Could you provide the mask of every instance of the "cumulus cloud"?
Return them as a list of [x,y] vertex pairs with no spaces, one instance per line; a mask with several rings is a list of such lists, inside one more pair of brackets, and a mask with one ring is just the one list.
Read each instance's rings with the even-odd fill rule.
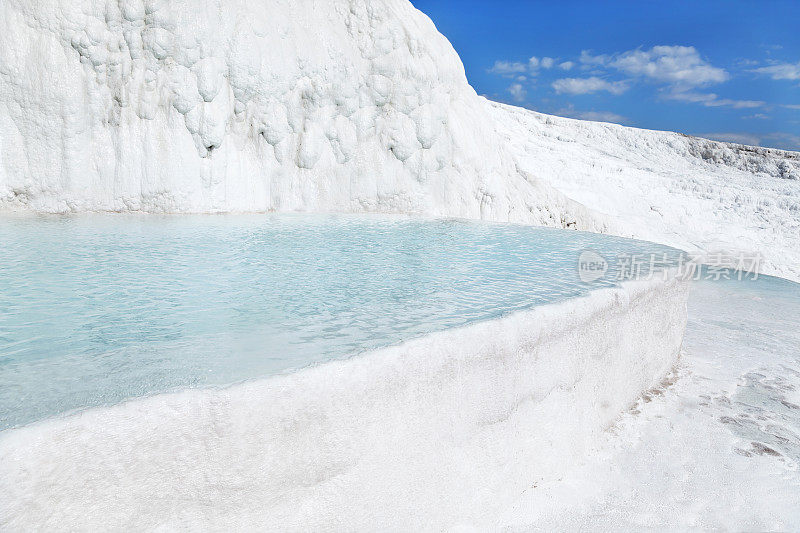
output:
[[584,94],[588,94],[605,91],[618,96],[628,90],[627,83],[620,81],[612,82],[596,77],[590,77],[588,78],[564,78],[556,80],[552,85],[556,92],[560,94],[563,93],[577,95]]
[[509,78],[514,78],[523,74],[527,74],[533,77],[537,76],[540,70],[545,70],[550,69],[555,66],[556,59],[549,57],[540,57],[534,56],[529,59],[527,63],[507,61],[508,60],[497,60],[488,72]]
[[525,64],[517,62],[501,61],[496,61],[492,68],[488,72],[504,76],[512,77],[518,74],[525,73],[527,69]]
[[532,56],[528,62],[528,66],[531,73],[535,75],[539,69],[543,69],[547,70],[553,67],[555,63],[554,59],[550,57],[542,57]]
[[778,63],[764,67],[750,70],[756,73],[770,76],[774,80],[800,80],[800,62],[795,64],[789,63]]
[[[554,58],[531,56],[527,63],[504,61],[497,61],[490,71],[516,81],[509,90],[516,101],[521,102],[526,98],[525,89],[520,83],[527,80],[522,76],[533,78],[540,75],[542,71],[555,68],[565,72],[580,66],[584,77],[564,77],[552,82],[551,87],[559,94],[580,95],[606,92],[613,95],[622,95],[636,82],[648,82],[657,85],[661,98],[713,107],[727,107],[737,109],[753,109],[765,107],[765,101],[723,98],[702,88],[730,80],[730,73],[711,64],[692,46],[671,46],[661,45],[646,49],[636,49],[610,54],[596,54],[584,49],[577,61],[558,61]],[[751,71],[778,79],[800,79],[800,63],[774,63]]]
[[[696,91],[700,88],[730,80],[730,74],[722,68],[715,67],[703,58],[694,46],[655,46],[649,49],[637,49],[609,55],[595,55],[586,49],[582,52],[579,60],[584,69],[600,70],[602,72],[615,71],[626,76],[628,84],[638,79],[661,85],[661,95],[666,99],[699,104],[708,107],[729,107],[737,109],[749,109],[762,107],[766,105],[764,101],[756,100],[742,100],[723,98],[713,93]],[[775,69],[774,74],[786,76],[792,74],[788,69]],[[782,67],[785,65],[773,65],[773,67]]]
[[524,102],[527,95],[527,91],[524,88],[520,83],[513,83],[508,89],[508,91],[511,95],[514,101],[519,102]]
[[655,46],[648,50],[635,49],[610,56],[605,55],[593,56],[589,51],[583,51],[580,59],[583,64],[609,67],[630,76],[637,77],[671,85],[676,90],[684,90],[723,82],[729,79],[729,74],[723,69],[715,67],[703,59],[693,46]]

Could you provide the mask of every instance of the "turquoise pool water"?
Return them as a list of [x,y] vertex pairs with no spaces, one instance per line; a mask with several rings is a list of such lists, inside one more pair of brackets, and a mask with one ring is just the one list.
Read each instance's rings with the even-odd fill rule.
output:
[[[630,254],[677,254],[676,250],[650,243],[579,232],[521,226],[381,217],[278,215],[272,216],[94,216],[72,217],[10,217],[0,220],[0,431],[80,408],[117,403],[123,399],[188,387],[222,385],[278,373],[392,344],[431,332],[497,317],[519,310],[582,295],[597,287],[615,285],[619,266],[612,258]],[[589,284],[578,278],[578,258],[585,249],[597,250],[610,260],[607,275]]]

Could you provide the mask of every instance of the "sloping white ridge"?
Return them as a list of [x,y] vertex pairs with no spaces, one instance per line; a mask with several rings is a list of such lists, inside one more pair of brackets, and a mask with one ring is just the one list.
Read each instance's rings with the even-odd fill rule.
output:
[[800,281],[800,153],[717,142],[669,132],[644,130],[616,125],[555,117],[500,104],[490,103],[499,129],[514,152],[519,166],[589,208],[608,217],[611,233],[658,242],[687,250],[716,261],[761,254],[761,272]]

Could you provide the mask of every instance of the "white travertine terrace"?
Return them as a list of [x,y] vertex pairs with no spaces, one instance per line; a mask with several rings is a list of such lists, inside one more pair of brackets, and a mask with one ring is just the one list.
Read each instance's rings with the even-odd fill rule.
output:
[[252,529],[279,531],[307,529],[440,529],[477,522],[520,496],[534,480],[556,480],[592,446],[609,426],[647,390],[657,386],[678,360],[685,327],[688,281],[655,279],[627,282],[618,288],[600,289],[582,297],[427,336],[347,360],[331,362],[286,375],[215,390],[194,390],[148,397],[0,433],[0,529],[129,529]]

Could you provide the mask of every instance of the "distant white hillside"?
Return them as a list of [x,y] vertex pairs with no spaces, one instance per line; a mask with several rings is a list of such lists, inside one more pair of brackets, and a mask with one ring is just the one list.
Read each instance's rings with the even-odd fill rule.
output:
[[487,102],[507,143],[515,153],[520,167],[591,209],[610,218],[612,233],[660,242],[703,254],[746,255],[759,254],[763,255],[762,272],[800,281],[800,153],[711,141],[675,133],[644,130],[616,125],[549,116],[505,105]]

